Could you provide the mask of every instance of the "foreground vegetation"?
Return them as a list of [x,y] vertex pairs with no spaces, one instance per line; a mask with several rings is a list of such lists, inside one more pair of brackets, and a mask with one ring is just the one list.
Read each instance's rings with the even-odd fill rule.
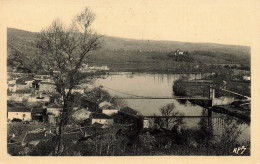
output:
[[[182,127],[180,131],[176,126],[170,130],[163,128],[158,129],[156,128],[147,129],[142,131],[132,130],[129,129],[125,126],[119,125],[115,125],[109,128],[105,129],[97,125],[92,126],[87,133],[93,134],[88,137],[83,137],[77,140],[66,138],[63,144],[61,156],[136,156],[143,155],[147,156],[154,155],[240,155],[250,155],[250,142],[246,141],[242,143],[237,141],[238,140],[243,129],[241,127],[241,122],[233,120],[229,118],[225,118],[225,125],[224,132],[220,135],[214,134],[206,119],[202,119],[199,123],[199,128],[193,130],[185,128],[185,124],[181,124]],[[59,142],[55,136],[45,141],[42,141],[36,146],[32,148],[16,146],[12,145],[8,147],[8,152],[12,155],[48,156],[55,154],[55,142]],[[241,154],[237,154],[233,152],[234,148],[243,146],[247,149]]]

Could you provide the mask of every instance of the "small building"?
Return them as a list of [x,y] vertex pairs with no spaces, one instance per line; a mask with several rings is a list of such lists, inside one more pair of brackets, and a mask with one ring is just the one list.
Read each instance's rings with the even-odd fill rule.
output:
[[19,80],[17,80],[16,83],[16,91],[19,90],[24,90],[29,89],[28,85],[26,85],[28,84],[23,81]]
[[30,121],[32,120],[31,113],[31,109],[25,106],[8,106],[7,109],[8,113],[8,117],[7,115],[8,120],[19,119],[23,121]]
[[81,105],[82,107],[87,109],[88,111],[95,112],[101,112],[99,109],[99,108],[98,104],[92,101],[88,100],[88,98],[84,97],[86,98],[82,98],[81,101]]
[[80,109],[76,109],[78,110],[72,114],[72,117],[74,120],[81,121],[88,119],[91,113],[91,112],[87,110],[84,108]]
[[46,109],[42,108],[33,108],[32,111],[32,120],[34,120],[42,122],[46,120]]
[[112,117],[102,113],[93,113],[90,115],[91,123],[92,124],[97,123],[105,125],[113,125],[114,121]]
[[50,76],[49,72],[45,71],[43,71],[39,72],[36,76],[35,74],[35,78],[40,79],[48,79],[52,77]]
[[127,106],[125,107],[121,109],[120,108],[120,112],[125,113],[129,115],[139,115],[139,113],[135,110]]
[[16,92],[17,89],[16,84],[8,84],[8,91],[11,92]]
[[48,105],[46,111],[46,118],[48,119],[48,123],[55,125],[59,123],[60,122],[60,118],[63,107],[62,109],[62,105],[56,104],[50,104],[52,105]]
[[43,129],[40,130],[35,132],[32,131],[28,133],[27,132],[23,140],[22,141],[22,145],[27,147],[32,148],[36,146],[36,145],[42,141],[45,141],[51,138],[52,134],[45,130],[41,130]]
[[177,49],[174,53],[174,55],[184,55],[188,54],[188,51],[180,51],[180,49]]
[[243,75],[243,80],[246,81],[251,81],[251,76],[247,75],[245,75],[244,77]]
[[118,109],[115,108],[117,107],[111,106],[107,106],[109,107],[105,107],[101,108],[102,112],[103,113],[110,116],[114,114],[117,114],[118,113]]
[[27,89],[32,88],[33,84],[32,84],[34,81],[33,77],[29,76],[21,78],[20,78],[16,80],[17,90],[23,90]]
[[144,130],[145,128],[149,128],[150,126],[150,124],[148,118],[144,118],[143,121],[143,126]]
[[12,78],[8,78],[8,84],[16,84],[16,80]]
[[43,80],[34,80],[32,83],[32,87],[36,89],[37,90],[39,90],[40,84],[39,83]]
[[39,84],[39,91],[46,92],[52,92],[50,93],[55,92],[56,92],[56,87],[54,83],[50,82],[41,81]]
[[61,113],[62,109],[62,106],[57,104],[52,104],[47,106],[46,114],[49,115],[54,115],[54,117],[59,117]]
[[54,125],[56,125],[58,123],[58,119],[53,115],[47,115],[48,123]]
[[[71,91],[72,95],[73,93],[77,93],[84,94],[84,88],[82,88],[79,86],[75,86]],[[69,90],[70,89],[65,89],[66,94]]]
[[31,84],[34,82],[34,78],[32,77],[27,77],[23,79],[26,84],[27,84],[28,88],[32,88],[33,85]]
[[65,132],[64,133],[62,137],[63,137],[63,142],[68,145],[69,144],[73,144],[71,143],[75,144],[81,139],[85,137],[85,134],[83,134],[81,129],[80,128],[78,129],[74,129],[73,131]]

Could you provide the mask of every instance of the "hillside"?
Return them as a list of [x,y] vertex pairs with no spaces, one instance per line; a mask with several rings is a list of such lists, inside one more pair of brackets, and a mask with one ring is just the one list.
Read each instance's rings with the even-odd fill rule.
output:
[[178,49],[189,51],[212,51],[223,52],[233,54],[235,54],[239,56],[242,55],[249,55],[249,51],[250,51],[249,47],[244,46],[226,45],[211,43],[194,43],[188,42],[168,41],[164,41],[142,40],[138,40],[121,38],[111,37],[104,36],[103,39],[105,43],[104,45],[104,49],[115,50],[122,49],[130,51],[132,50],[153,51],[172,51]]
[[[86,62],[98,65],[107,65],[116,71],[129,69],[130,70],[137,70],[135,69],[146,71],[172,69],[180,65],[191,64],[203,64],[207,63],[211,64],[222,63],[239,63],[249,67],[250,65],[250,47],[243,46],[225,45],[210,43],[195,43],[171,41],[162,41],[140,40],[128,39],[104,36],[102,39],[102,48],[99,50],[92,53],[90,59]],[[36,33],[10,28],[7,31],[8,42],[12,42],[14,46],[26,56],[22,56],[23,67],[34,67],[34,64],[30,63],[31,59],[37,58],[37,51],[35,44],[38,38]],[[175,58],[170,55],[177,49],[180,49],[185,51],[189,51],[189,56],[182,58]],[[11,59],[13,53],[8,46],[8,58]]]

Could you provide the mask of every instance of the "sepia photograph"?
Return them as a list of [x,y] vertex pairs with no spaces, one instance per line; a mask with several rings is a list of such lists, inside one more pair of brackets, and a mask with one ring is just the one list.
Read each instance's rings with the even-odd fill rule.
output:
[[6,81],[2,88],[6,91],[5,133],[6,137],[5,143],[8,156],[248,156],[252,156],[251,123],[251,90],[252,38],[254,32],[251,28],[254,3],[247,3],[241,0],[215,1],[176,1],[134,1],[124,0],[120,1],[60,0],[34,1],[30,0],[12,1],[3,1],[2,11],[8,13],[5,18],[6,30]]

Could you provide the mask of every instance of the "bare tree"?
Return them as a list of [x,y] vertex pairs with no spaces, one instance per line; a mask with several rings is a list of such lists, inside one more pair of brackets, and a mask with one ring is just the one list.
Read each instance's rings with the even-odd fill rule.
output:
[[84,61],[91,51],[98,49],[100,47],[99,36],[92,31],[90,27],[96,16],[86,7],[85,10],[77,15],[75,17],[69,27],[65,27],[60,20],[56,20],[48,27],[40,32],[39,39],[37,46],[41,55],[41,59],[45,70],[48,70],[54,81],[58,92],[62,96],[63,108],[59,125],[58,141],[58,145],[57,152],[59,152],[62,146],[62,138],[63,128],[66,124],[69,117],[72,111],[71,104],[72,93],[71,92],[74,87],[80,83],[81,79],[79,70],[81,67]]
[[176,118],[178,119],[174,118],[170,118],[170,116],[177,116],[182,116],[183,114],[177,111],[176,110],[174,103],[169,103],[171,104],[168,104],[164,106],[159,109],[163,117],[164,116],[169,116],[169,117],[164,118],[162,122],[164,124],[160,125],[163,126],[167,129],[171,129],[175,122],[176,123],[181,123],[182,121],[182,119]]

